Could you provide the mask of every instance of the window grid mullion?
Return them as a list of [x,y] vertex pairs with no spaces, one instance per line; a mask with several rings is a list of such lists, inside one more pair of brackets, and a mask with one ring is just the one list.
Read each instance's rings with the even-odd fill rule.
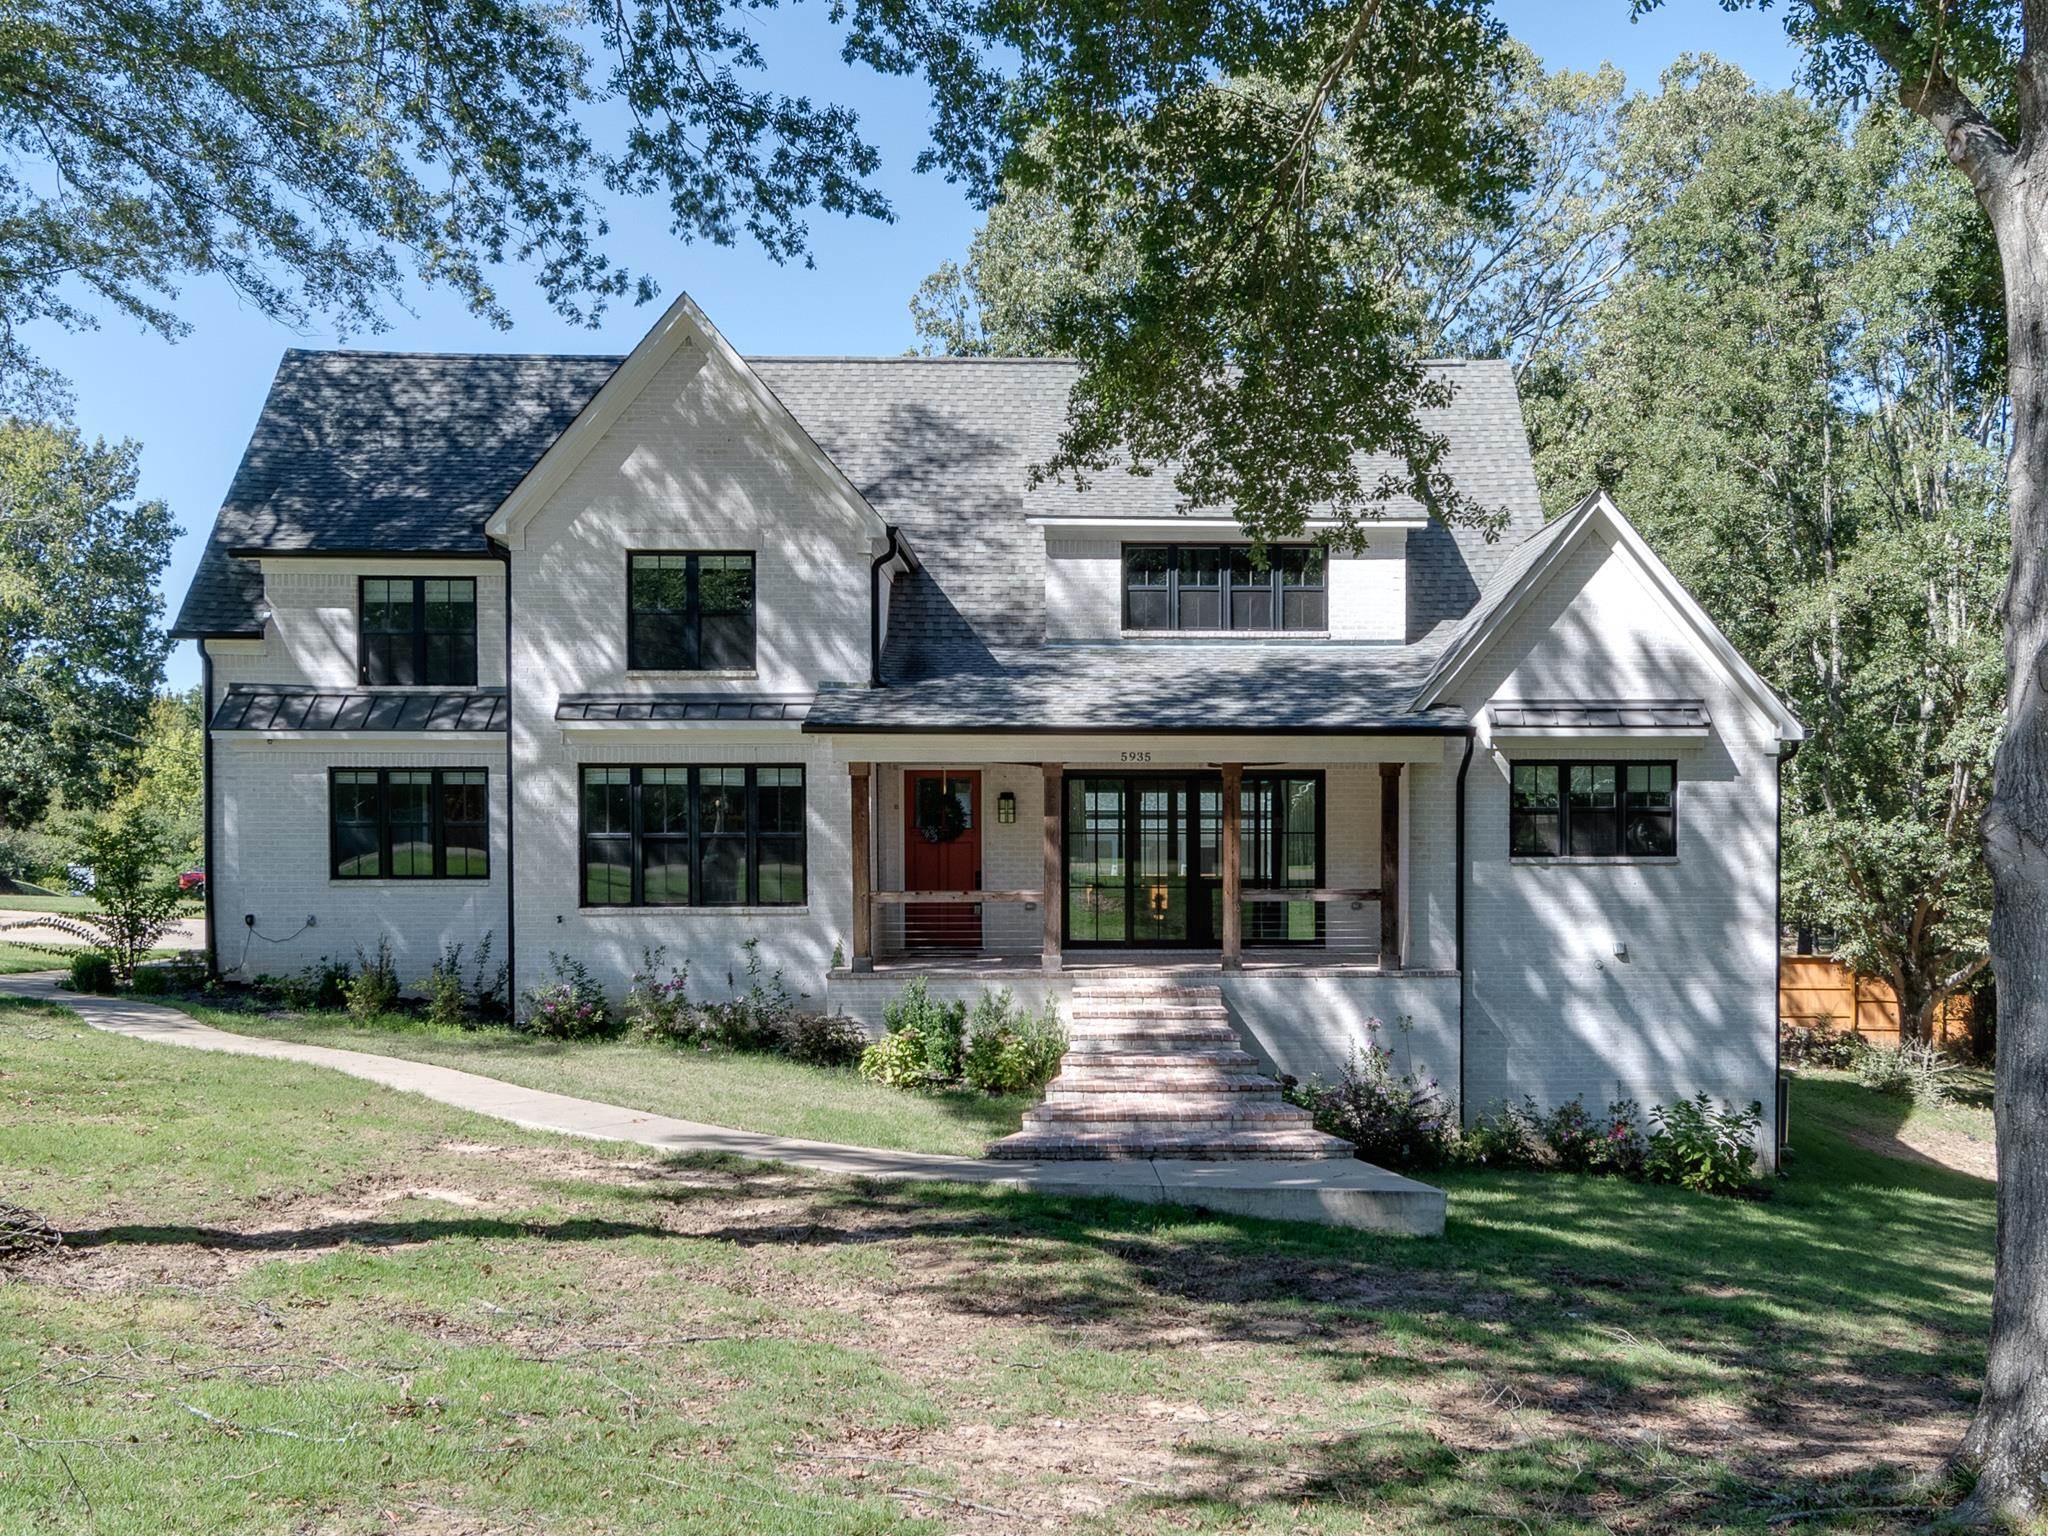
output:
[[629,769],[628,822],[629,873],[629,903],[634,906],[644,905],[644,832],[642,771],[638,766]]
[[687,770],[686,790],[686,810],[689,898],[687,904],[694,907],[706,904],[703,889],[700,768],[692,764]]
[[749,766],[745,771],[743,793],[746,821],[746,874],[742,899],[747,905],[757,904],[759,875],[758,841],[759,837],[758,795],[757,770]]

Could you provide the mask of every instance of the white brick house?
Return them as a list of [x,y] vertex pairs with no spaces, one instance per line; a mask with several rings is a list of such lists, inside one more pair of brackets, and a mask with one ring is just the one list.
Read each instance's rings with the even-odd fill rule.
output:
[[406,975],[423,975],[442,942],[491,942],[523,993],[566,954],[621,989],[644,947],[661,944],[715,994],[749,941],[813,1004],[871,1021],[911,974],[962,993],[1001,983],[1032,999],[1104,971],[1197,971],[1218,982],[1247,1040],[1279,1071],[1330,1070],[1376,1017],[1397,1054],[1459,1087],[1468,1113],[1505,1098],[1665,1101],[1696,1092],[1774,1104],[1778,763],[1803,731],[1603,496],[1544,523],[1510,374],[1499,363],[1446,364],[1455,399],[1434,417],[1461,487],[1507,514],[1494,541],[1395,504],[1358,553],[1304,541],[1255,560],[1228,518],[1181,516],[1164,479],[1105,474],[1083,490],[1027,483],[1060,431],[1071,366],[1033,360],[741,359],[686,299],[626,359],[287,353],[175,628],[202,645],[209,722],[207,828],[213,956],[226,973],[282,972],[389,940]]

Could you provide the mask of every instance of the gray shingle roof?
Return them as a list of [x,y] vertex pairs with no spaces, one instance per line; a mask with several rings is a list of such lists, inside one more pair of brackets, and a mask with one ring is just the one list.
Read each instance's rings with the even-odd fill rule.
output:
[[[616,357],[457,356],[293,350],[285,355],[173,631],[180,635],[261,633],[261,586],[254,567],[230,550],[484,552],[482,523],[619,363]],[[1177,508],[1170,477],[1103,472],[1082,493],[1062,483],[1027,489],[1027,469],[1049,455],[1063,423],[1074,364],[1049,360],[758,358],[751,365],[884,518],[902,527],[919,568],[895,587],[885,675],[904,679],[989,670],[998,650],[1043,643],[1043,535],[1023,519],[1060,512],[1171,516]],[[1409,638],[1462,616],[1512,547],[1542,520],[1512,375],[1503,363],[1443,364],[1458,388],[1455,403],[1427,420],[1450,439],[1449,469],[1472,495],[1508,510],[1508,529],[1496,543],[1436,525],[1410,534]],[[1390,516],[1421,510],[1396,502]]]
[[507,697],[504,689],[428,692],[329,690],[283,686],[231,685],[210,724],[217,731],[507,731]]
[[488,553],[482,523],[617,366],[615,357],[557,357],[286,351],[171,633],[179,636],[261,634],[261,580],[255,566],[228,553],[245,547],[282,551]]
[[665,693],[657,694],[566,694],[559,696],[555,717],[558,722],[660,722],[803,721],[811,709],[813,696],[745,694]]
[[1414,712],[1408,704],[1435,655],[1433,643],[1381,648],[1324,643],[1280,644],[1182,642],[1165,644],[1071,644],[993,649],[980,670],[900,683],[878,690],[840,690],[820,694],[805,728],[810,731],[1001,730],[1025,731],[1066,730],[1276,731],[1442,730],[1463,726],[1467,717],[1453,708]]
[[1591,728],[1650,731],[1673,728],[1702,729],[1711,725],[1703,700],[1638,700],[1590,701],[1520,700],[1491,706],[1488,715],[1497,728]]

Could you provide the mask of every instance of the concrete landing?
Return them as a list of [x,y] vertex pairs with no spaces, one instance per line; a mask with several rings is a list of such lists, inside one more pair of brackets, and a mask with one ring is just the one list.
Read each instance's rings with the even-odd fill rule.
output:
[[457,1069],[363,1052],[237,1035],[212,1028],[177,1010],[135,999],[78,995],[57,987],[55,973],[0,977],[0,994],[59,1004],[76,1012],[93,1028],[147,1042],[315,1065],[538,1131],[637,1144],[670,1154],[723,1154],[784,1163],[827,1174],[891,1181],[936,1181],[1181,1205],[1258,1218],[1305,1221],[1402,1235],[1439,1236],[1444,1227],[1445,1194],[1440,1190],[1355,1160],[1298,1163],[1204,1162],[1165,1159],[1083,1163],[977,1159],[873,1149],[765,1135],[709,1125],[520,1086]]

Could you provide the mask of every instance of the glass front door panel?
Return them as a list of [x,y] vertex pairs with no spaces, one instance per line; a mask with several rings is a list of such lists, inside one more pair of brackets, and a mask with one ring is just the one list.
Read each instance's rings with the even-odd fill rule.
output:
[[1066,831],[1067,936],[1076,943],[1128,943],[1128,870],[1125,852],[1126,781],[1118,778],[1086,779],[1069,779]]
[[[1156,776],[1079,776],[1066,781],[1066,938],[1076,944],[1214,948],[1221,943],[1222,793],[1220,781],[1210,776],[1183,778]],[[1321,883],[1321,778],[1247,776],[1241,789],[1240,876],[1244,889],[1314,888]],[[1318,943],[1322,935],[1320,912],[1313,902],[1245,901],[1241,929],[1247,945]]]

